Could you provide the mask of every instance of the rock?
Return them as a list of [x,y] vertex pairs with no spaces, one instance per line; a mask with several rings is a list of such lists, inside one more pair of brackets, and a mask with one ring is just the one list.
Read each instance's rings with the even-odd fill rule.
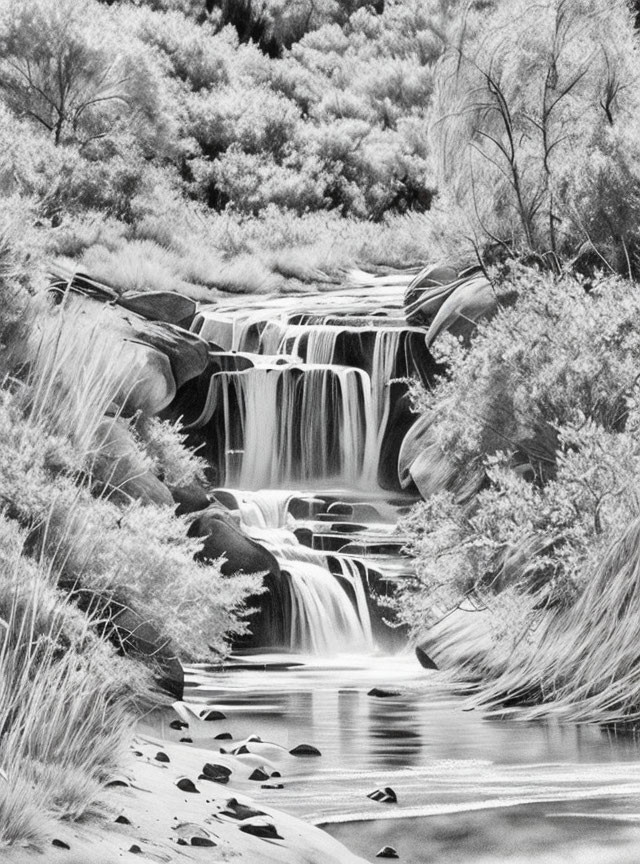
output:
[[128,424],[121,420],[105,419],[97,427],[93,442],[95,455],[92,464],[92,474],[105,488],[110,495],[123,503],[129,503],[134,500],[146,505],[172,506],[173,499],[167,487],[149,470],[147,462],[138,448]]
[[199,794],[199,790],[196,788],[194,782],[188,778],[184,777],[177,780],[175,785],[184,792],[193,793]]
[[132,417],[139,413],[148,416],[154,416],[170,405],[176,395],[177,389],[169,358],[162,352],[140,341],[126,340],[117,359],[117,365],[114,369],[114,376],[118,376],[120,384],[113,402],[119,406],[124,417]]
[[214,847],[217,845],[211,838],[207,837],[202,837],[196,836],[191,838],[191,845],[201,847]]
[[133,854],[140,854],[142,851],[139,845],[135,844],[132,844],[128,851]]
[[211,502],[205,491],[196,482],[189,485],[178,487],[170,487],[170,492],[174,502],[177,506],[176,511],[176,515],[180,516],[204,510],[211,506]]
[[483,276],[473,276],[461,281],[440,307],[429,328],[426,339],[427,347],[431,346],[437,337],[445,330],[467,341],[476,328],[476,322],[481,318],[486,318],[495,312],[498,307],[497,297],[490,282]]
[[123,815],[119,815],[114,821],[119,824],[130,825],[132,824],[130,820],[125,816]]
[[51,841],[51,845],[57,848],[69,850],[71,846],[64,841],[57,838],[55,838]]
[[219,764],[205,763],[202,769],[202,774],[209,779],[219,780],[220,776],[228,779],[232,772],[228,767]]
[[250,573],[265,572],[280,576],[280,567],[274,555],[258,543],[246,535],[233,521],[228,512],[219,507],[213,507],[201,514],[191,525],[188,532],[188,536],[204,538],[202,549],[197,556],[197,560],[212,561],[225,557],[220,570],[225,575],[232,575],[239,572]]
[[381,803],[397,803],[397,797],[395,791],[390,787],[386,787],[383,789],[377,789],[367,795],[367,797]]
[[240,825],[239,830],[257,837],[269,839],[283,839],[282,835],[279,835],[275,826],[271,823],[265,823],[251,823]]
[[212,709],[206,709],[201,712],[200,718],[204,721],[217,721],[226,719],[226,715],[222,712],[218,710]]
[[289,751],[291,755],[300,757],[301,756],[322,756],[321,752],[317,748],[312,745],[306,744],[301,744],[296,746],[296,747]]
[[184,728],[188,728],[189,724],[183,721],[175,719],[170,722],[169,725],[170,728],[176,730],[180,730]]
[[162,751],[160,751],[155,755],[155,760],[162,763],[169,763],[170,759],[168,755]]
[[180,743],[193,743],[193,739],[189,737],[183,737],[179,739]]
[[171,324],[165,323],[158,323],[132,322],[132,339],[157,351],[167,358],[173,377],[175,389],[178,390],[189,381],[197,378],[203,374],[209,365],[209,349],[207,343],[194,333]]
[[415,653],[420,665],[424,668],[433,670],[437,670],[439,668],[436,664],[420,646],[415,647]]
[[151,291],[149,292],[126,292],[119,297],[117,301],[119,305],[151,321],[161,321],[179,325],[183,327],[188,327],[196,314],[197,306],[195,301],[176,292],[164,291]]
[[214,740],[232,740],[233,736],[228,732],[224,732],[214,736]]
[[231,751],[233,755],[245,755],[250,753],[249,749],[248,748],[245,744],[243,744]]
[[384,846],[376,855],[377,858],[398,859],[399,856],[395,848],[391,846]]
[[389,382],[391,407],[389,418],[382,439],[378,469],[378,482],[381,488],[392,491],[398,491],[403,488],[401,478],[399,481],[398,461],[401,450],[407,434],[415,422],[417,414],[413,411],[407,384],[403,381]]
[[116,776],[107,781],[104,785],[108,788],[112,788],[121,787],[128,788],[132,785],[129,780],[123,776]]
[[262,783],[261,788],[266,789],[276,790],[277,789],[282,789],[284,788],[283,784],[263,784]]
[[281,773],[280,772],[276,770],[271,773],[271,778],[279,778],[281,777]]
[[254,781],[264,781],[269,779],[269,775],[261,768],[256,768],[251,774],[248,779]]
[[379,698],[385,698],[396,697],[401,695],[399,691],[390,691],[382,689],[376,688],[371,689],[366,695]]
[[260,811],[255,808],[239,803],[236,798],[231,798],[226,803],[225,810],[221,811],[222,814],[238,820],[243,820],[266,815],[263,811]]

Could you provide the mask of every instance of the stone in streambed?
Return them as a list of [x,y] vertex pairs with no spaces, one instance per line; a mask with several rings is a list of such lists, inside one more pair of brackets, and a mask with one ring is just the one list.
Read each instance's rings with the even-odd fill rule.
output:
[[142,851],[140,847],[136,844],[132,844],[128,851],[133,854],[140,854]]
[[261,768],[256,768],[249,777],[249,780],[256,781],[263,781],[269,779],[269,775]]
[[234,798],[232,798],[227,801],[225,810],[221,811],[223,815],[242,821],[248,819],[260,816],[267,816],[264,812],[240,803]]
[[69,850],[70,848],[69,844],[59,839],[55,838],[52,841],[51,845],[57,848]]
[[129,825],[132,824],[130,820],[125,816],[123,815],[119,815],[114,821],[119,824]]
[[231,751],[233,756],[234,755],[243,755],[250,754],[250,752],[248,748],[245,744],[243,744]]
[[198,847],[215,847],[217,844],[212,840],[208,837],[193,837],[191,840],[191,845]]
[[233,736],[228,732],[224,732],[214,736],[214,740],[232,740]]
[[202,772],[198,778],[224,784],[228,782],[231,774],[231,770],[225,766],[216,764],[206,763],[203,767]]
[[367,795],[368,798],[381,803],[397,803],[397,797],[395,791],[390,787],[386,787],[383,789],[377,789]]
[[239,830],[257,837],[268,839],[283,839],[283,837],[278,834],[276,827],[272,823],[254,824],[249,823],[249,824],[240,825]]
[[169,725],[170,728],[178,731],[184,728],[188,728],[189,724],[183,721],[175,719],[171,721]]
[[194,782],[188,778],[184,777],[176,780],[176,786],[183,791],[186,792],[199,794],[199,790],[196,788]]
[[315,747],[311,745],[307,744],[301,744],[289,751],[291,755],[296,756],[322,756],[321,752]]
[[222,720],[226,719],[226,715],[222,712],[218,710],[206,710],[201,713],[201,719],[204,721],[215,721]]
[[283,784],[263,784],[262,783],[261,788],[266,789],[282,789],[284,788]]
[[165,753],[161,751],[160,751],[155,755],[155,760],[162,763],[168,763],[171,761],[170,760],[169,756]]
[[180,743],[193,743],[193,739],[189,737],[183,737],[179,739]]
[[376,855],[377,858],[396,859],[400,858],[397,851],[394,847],[390,846],[384,846]]
[[374,688],[369,691],[367,695],[372,697],[383,698],[396,697],[401,695],[399,691],[391,691],[378,688]]

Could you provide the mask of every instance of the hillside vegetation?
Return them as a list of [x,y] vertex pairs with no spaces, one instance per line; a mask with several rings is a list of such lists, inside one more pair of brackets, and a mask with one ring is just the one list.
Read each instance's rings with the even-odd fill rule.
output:
[[[114,499],[99,478],[100,436],[122,420],[142,468],[177,485],[199,478],[202,467],[170,424],[121,416],[113,407],[118,384],[89,333],[70,347],[61,334],[70,312],[45,300],[46,271],[54,259],[108,283],[118,292],[168,289],[205,301],[225,292],[287,291],[341,282],[352,266],[382,272],[436,261],[458,267],[479,263],[492,280],[501,308],[466,347],[444,336],[435,347],[450,369],[432,393],[416,392],[429,478],[423,501],[406,520],[417,576],[397,600],[418,641],[442,615],[468,597],[492,610],[493,648],[462,671],[485,682],[487,703],[539,703],[579,719],[606,721],[638,717],[637,651],[638,399],[640,231],[640,62],[633,10],[624,0],[293,0],[119,0],[0,0],[0,585],[0,842],[41,841],[49,829],[43,815],[77,818],[99,804],[106,780],[122,766],[135,711],[159,698],[150,669],[123,655],[106,637],[104,622],[80,610],[78,592],[112,601],[125,585],[144,615],[189,658],[224,652],[230,638],[246,629],[246,598],[259,589],[257,579],[222,577],[219,563],[195,563],[198,544],[171,508]],[[60,373],[65,364],[78,372],[72,383]]]

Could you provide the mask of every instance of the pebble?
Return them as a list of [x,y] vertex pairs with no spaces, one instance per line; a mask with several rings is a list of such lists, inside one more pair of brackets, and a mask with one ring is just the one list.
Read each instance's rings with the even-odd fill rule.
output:
[[140,854],[142,851],[140,847],[136,844],[134,844],[127,850],[131,853],[136,854]]
[[377,858],[398,859],[399,857],[397,851],[394,847],[390,846],[384,846],[376,855]]
[[233,736],[228,732],[224,732],[216,735],[213,740],[232,740]]
[[367,795],[368,798],[383,803],[397,803],[397,797],[395,791],[390,787],[386,787],[383,789],[377,789]]
[[214,721],[227,719],[225,714],[218,710],[205,710],[201,715],[201,719],[205,721]]
[[193,793],[199,793],[199,790],[196,788],[194,782],[188,778],[184,777],[176,780],[176,786],[183,791]]
[[169,725],[171,729],[180,730],[184,728],[188,728],[189,724],[183,721],[175,719],[171,721]]
[[301,744],[289,751],[291,755],[298,756],[320,756],[322,755],[319,749],[309,744]]
[[119,824],[129,825],[132,824],[130,820],[125,816],[123,815],[119,815],[114,821]]
[[396,697],[401,695],[399,691],[393,691],[376,688],[371,689],[367,695],[370,696],[381,698]]
[[69,844],[59,839],[56,838],[52,840],[52,844],[51,845],[58,848],[69,850],[70,848]]
[[263,781],[269,779],[269,775],[261,768],[256,768],[251,774],[248,779],[255,781]]
[[248,824],[239,826],[240,831],[259,837],[269,839],[283,839],[281,835],[279,835],[275,826],[270,823],[265,823],[263,824]]
[[159,751],[156,755],[155,757],[156,761],[163,763],[169,763],[170,759],[168,755],[162,751]]

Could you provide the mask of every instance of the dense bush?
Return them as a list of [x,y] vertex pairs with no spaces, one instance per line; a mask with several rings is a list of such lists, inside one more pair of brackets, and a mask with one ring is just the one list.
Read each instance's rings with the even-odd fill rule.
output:
[[[418,632],[471,593],[492,605],[506,589],[534,596],[536,607],[568,607],[581,593],[603,551],[639,511],[635,488],[640,466],[637,358],[639,354],[640,296],[628,283],[604,279],[590,294],[572,278],[554,280],[520,270],[502,289],[517,292],[517,299],[480,330],[468,353],[450,352],[451,376],[423,399],[423,407],[432,412],[431,436],[433,460],[444,459],[453,466],[442,489],[416,508],[405,524],[417,562],[416,583],[404,592],[399,606]],[[473,475],[475,494],[462,500],[457,493]],[[514,622],[513,637],[522,622]]]

